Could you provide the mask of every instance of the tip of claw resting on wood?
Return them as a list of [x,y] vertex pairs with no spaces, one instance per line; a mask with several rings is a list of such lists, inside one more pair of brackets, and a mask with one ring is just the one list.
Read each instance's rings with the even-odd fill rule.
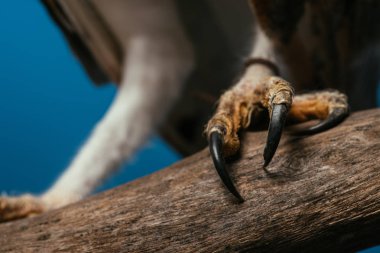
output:
[[214,166],[222,181],[228,190],[235,196],[239,203],[245,202],[244,201],[244,200],[234,185],[226,169],[225,160],[224,162],[223,153],[223,136],[218,132],[212,132],[210,135],[209,144],[210,152],[214,165]]
[[286,105],[284,104],[275,104],[273,106],[271,118],[269,126],[268,135],[266,145],[264,151],[264,168],[269,164],[273,157],[277,149],[285,122],[287,115],[288,109]]
[[347,108],[336,108],[332,110],[332,112],[327,116],[328,117],[316,125],[305,129],[295,130],[296,131],[291,131],[290,134],[298,136],[306,135],[310,135],[322,132],[334,127],[343,121],[349,114],[349,109]]

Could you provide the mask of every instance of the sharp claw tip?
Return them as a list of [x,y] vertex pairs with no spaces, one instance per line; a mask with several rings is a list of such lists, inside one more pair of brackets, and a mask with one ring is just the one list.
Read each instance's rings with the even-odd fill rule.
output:
[[273,107],[271,118],[268,131],[267,142],[265,147],[263,157],[264,155],[264,163],[263,167],[265,168],[271,161],[275,153],[281,138],[282,130],[285,124],[288,109],[286,105],[284,104],[275,104]]
[[238,203],[243,203],[244,201],[240,194],[235,187],[225,167],[225,163],[222,154],[223,143],[223,139],[221,134],[217,132],[212,132],[210,135],[210,152],[213,160],[214,166],[222,181],[231,194],[238,200]]
[[264,160],[264,164],[263,166],[264,168],[268,166],[272,159],[274,154],[274,152],[270,152],[266,147],[264,150],[264,156],[263,154]]
[[346,108],[342,109],[343,108],[339,108],[334,111],[328,115],[328,117],[317,124],[317,125],[304,129],[290,131],[290,135],[291,134],[295,136],[303,136],[315,134],[325,131],[333,127],[334,127],[340,123],[348,116],[349,112],[350,111]]
[[240,196],[241,197],[237,199],[239,204],[241,204],[245,202],[245,200]]
[[243,203],[244,202],[245,202],[244,198],[240,195],[240,193],[236,191],[237,192],[232,193],[236,199],[239,204]]

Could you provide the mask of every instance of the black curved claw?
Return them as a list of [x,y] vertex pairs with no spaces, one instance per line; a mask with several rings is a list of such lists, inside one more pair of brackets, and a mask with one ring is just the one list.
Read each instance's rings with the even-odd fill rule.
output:
[[319,133],[327,130],[337,125],[343,121],[348,115],[349,114],[349,110],[345,108],[335,108],[328,116],[327,118],[316,125],[306,129],[303,129],[290,132],[293,135],[299,135],[297,136],[304,135],[309,135]]
[[274,104],[273,107],[271,118],[269,125],[269,127],[267,141],[264,151],[264,167],[265,167],[269,164],[275,153],[279,143],[281,137],[283,126],[284,126],[288,110],[286,105],[284,104]]
[[233,183],[226,169],[225,163],[224,159],[222,155],[223,145],[223,139],[222,135],[218,132],[212,132],[210,135],[209,146],[212,159],[216,170],[227,189],[237,198],[240,203],[244,202],[244,200],[239,193]]

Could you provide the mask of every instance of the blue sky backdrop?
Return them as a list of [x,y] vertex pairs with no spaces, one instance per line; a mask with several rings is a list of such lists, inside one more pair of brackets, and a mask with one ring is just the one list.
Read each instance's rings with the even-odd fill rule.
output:
[[[47,15],[39,1],[4,0],[0,9],[0,153],[0,192],[16,195],[27,192],[40,193],[47,189],[67,166],[87,137],[95,124],[102,116],[115,95],[115,88],[111,85],[99,88],[94,87],[80,65],[68,48],[60,32]],[[147,144],[118,174],[110,179],[102,189],[107,189],[145,175],[149,174],[178,160],[180,156],[173,151],[156,135]],[[380,247],[365,252],[380,252]]]

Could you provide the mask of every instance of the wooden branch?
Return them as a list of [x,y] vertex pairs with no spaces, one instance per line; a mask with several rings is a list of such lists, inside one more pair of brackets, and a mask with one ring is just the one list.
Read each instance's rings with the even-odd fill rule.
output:
[[380,243],[380,109],[352,114],[341,126],[320,134],[304,138],[289,137],[285,134],[277,152],[267,172],[262,169],[263,160],[262,155],[266,132],[250,133],[245,136],[240,158],[228,164],[239,189],[246,200],[243,204],[236,204],[231,196],[222,185],[213,167],[208,151],[204,150],[161,171],[72,205],[35,217],[0,225],[0,252],[51,252],[236,252],[258,251],[263,252],[350,252]]

